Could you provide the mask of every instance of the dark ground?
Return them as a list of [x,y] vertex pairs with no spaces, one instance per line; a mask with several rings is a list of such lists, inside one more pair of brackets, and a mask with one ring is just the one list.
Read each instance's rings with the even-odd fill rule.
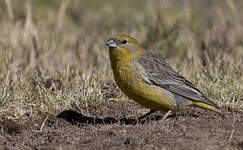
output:
[[142,123],[136,123],[136,115],[139,116],[146,111],[133,102],[110,102],[108,103],[103,103],[95,107],[90,108],[89,112],[81,113],[69,110],[61,113],[56,117],[48,116],[44,116],[42,121],[39,124],[28,121],[24,125],[20,125],[10,120],[1,121],[0,132],[0,149],[87,149],[157,149],[161,150],[174,149],[198,150],[213,149],[239,149],[243,150],[243,113],[228,112],[225,118],[223,118],[213,112],[193,108],[187,111],[181,112],[162,121],[163,114],[158,112],[145,119]]

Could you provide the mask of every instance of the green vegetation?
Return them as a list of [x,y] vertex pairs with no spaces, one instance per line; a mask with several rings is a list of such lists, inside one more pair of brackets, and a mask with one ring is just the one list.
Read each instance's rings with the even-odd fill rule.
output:
[[105,41],[113,34],[122,33],[131,35],[143,44],[146,49],[156,50],[155,53],[162,56],[177,70],[195,84],[207,96],[227,110],[229,109],[243,110],[243,37],[243,15],[243,2],[230,0],[226,1],[216,0],[181,1],[177,0],[169,1],[164,0],[160,1],[126,0],[121,1],[105,0],[101,1],[97,0],[51,0],[27,0],[23,1],[15,0],[1,0],[0,5],[0,113],[1,118],[15,119],[24,121],[28,118],[38,119],[44,114],[50,114],[55,115],[66,109],[73,109],[81,111],[88,111],[90,105],[94,105],[104,101],[127,99],[114,84],[108,54],[108,50],[105,46]]

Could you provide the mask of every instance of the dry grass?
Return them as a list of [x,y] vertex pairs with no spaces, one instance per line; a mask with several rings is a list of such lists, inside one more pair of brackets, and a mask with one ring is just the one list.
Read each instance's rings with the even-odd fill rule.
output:
[[136,0],[132,2],[128,1],[116,1],[106,0],[102,3],[97,0],[91,1],[86,0],[80,1],[64,1],[54,0],[50,2],[45,0],[27,1],[25,3],[15,0],[0,1],[0,87],[0,118],[24,119],[30,117],[37,119],[46,113],[55,115],[64,109],[77,109],[81,111],[88,111],[90,105],[113,99],[127,99],[114,84],[107,49],[104,44],[108,37],[115,33],[126,33],[135,37],[148,49],[155,50],[180,72],[199,87],[204,93],[226,109],[229,108],[243,110],[243,74],[243,38],[242,14],[243,3],[239,1],[228,0],[223,2],[219,0],[211,1],[187,1],[183,2],[177,1],[144,1]]

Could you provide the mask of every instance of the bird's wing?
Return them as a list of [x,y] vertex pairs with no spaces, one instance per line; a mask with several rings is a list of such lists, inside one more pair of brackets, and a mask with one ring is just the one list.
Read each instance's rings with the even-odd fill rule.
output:
[[219,108],[219,107],[210,100],[205,97],[196,87],[182,76],[173,70],[165,61],[149,52],[145,52],[139,57],[138,61],[140,65],[142,65],[145,70],[146,74],[146,82],[160,87],[169,91],[173,93],[184,97],[190,99],[208,104],[214,107]]

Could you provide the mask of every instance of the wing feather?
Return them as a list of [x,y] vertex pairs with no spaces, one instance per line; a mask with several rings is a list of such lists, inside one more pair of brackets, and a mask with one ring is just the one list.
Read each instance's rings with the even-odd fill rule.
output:
[[146,73],[147,79],[145,80],[150,82],[149,83],[160,87],[169,91],[173,93],[184,97],[190,99],[208,104],[217,108],[220,108],[210,100],[203,95],[192,83],[187,80],[182,76],[175,71],[164,61],[160,58],[156,56],[151,53],[146,51],[142,54],[138,60],[138,61],[144,68]]

